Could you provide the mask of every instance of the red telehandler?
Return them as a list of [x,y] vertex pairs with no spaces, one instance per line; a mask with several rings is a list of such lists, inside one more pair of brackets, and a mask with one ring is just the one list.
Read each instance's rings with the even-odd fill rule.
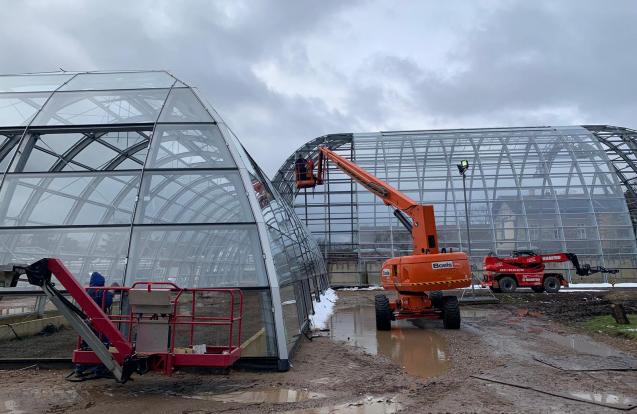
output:
[[561,286],[568,287],[568,283],[562,274],[545,271],[545,263],[572,262],[578,276],[586,276],[597,273],[617,273],[618,269],[608,269],[600,266],[592,267],[588,264],[580,265],[577,255],[570,253],[538,254],[529,250],[519,250],[513,252],[511,257],[502,258],[490,255],[484,258],[483,263],[484,276],[480,286],[489,287],[494,293],[512,293],[519,287],[529,287],[535,292],[557,293]]
[[394,214],[402,225],[411,233],[413,245],[413,254],[386,260],[382,265],[380,281],[385,290],[394,290],[398,292],[398,297],[391,301],[383,293],[375,297],[376,325],[378,330],[391,330],[391,320],[404,319],[442,319],[445,329],[459,329],[461,320],[457,297],[440,295],[438,291],[471,286],[471,272],[467,256],[464,252],[454,252],[439,248],[433,206],[419,204],[398,190],[362,169],[351,161],[340,156],[326,147],[320,146],[316,174],[314,175],[314,161],[298,158],[295,163],[296,186],[298,189],[315,187],[324,183],[325,164],[329,160],[356,182],[381,199],[385,204],[394,208]]

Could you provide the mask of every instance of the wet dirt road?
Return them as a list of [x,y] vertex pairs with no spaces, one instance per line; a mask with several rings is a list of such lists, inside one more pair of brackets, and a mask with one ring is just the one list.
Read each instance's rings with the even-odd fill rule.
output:
[[532,312],[521,312],[512,305],[496,305],[463,307],[463,325],[460,331],[444,331],[437,321],[428,321],[418,327],[406,322],[398,324],[389,332],[376,332],[374,328],[373,299],[375,292],[338,292],[340,298],[328,332],[310,342],[305,339],[293,360],[294,367],[286,373],[232,371],[229,375],[199,375],[181,372],[170,378],[148,374],[122,386],[107,379],[74,384],[63,381],[64,371],[0,371],[0,413],[24,413],[39,412],[136,413],[281,412],[304,413],[482,412],[568,412],[578,413],[623,412],[637,403],[637,364],[628,346],[621,351]]

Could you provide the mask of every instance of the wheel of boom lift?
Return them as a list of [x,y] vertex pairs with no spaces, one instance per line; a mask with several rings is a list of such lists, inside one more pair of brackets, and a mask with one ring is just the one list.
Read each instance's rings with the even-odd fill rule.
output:
[[537,286],[531,286],[531,289],[536,293],[541,293],[545,290],[543,285],[539,285]]
[[543,284],[544,290],[548,293],[557,293],[559,290],[561,285],[559,280],[556,276],[548,275],[544,277],[544,281]]
[[444,296],[443,299],[442,313],[443,325],[444,329],[459,329],[461,322],[461,318],[459,305],[457,297],[453,296]]
[[387,296],[383,294],[375,295],[376,327],[378,331],[387,331],[391,329],[392,312],[389,303]]
[[517,284],[514,278],[509,276],[504,276],[506,277],[502,277],[499,281],[499,285],[502,292],[507,293],[512,293],[516,290],[517,286]]

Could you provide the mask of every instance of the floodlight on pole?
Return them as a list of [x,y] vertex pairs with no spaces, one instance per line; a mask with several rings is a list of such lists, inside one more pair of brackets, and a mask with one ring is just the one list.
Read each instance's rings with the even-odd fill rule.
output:
[[[459,164],[457,164],[458,170],[462,177],[463,183],[463,189],[465,212],[465,216],[467,235],[467,253],[471,269],[473,270],[473,266],[471,264],[471,248],[470,225],[467,197],[466,186],[466,174],[469,169],[469,164],[468,160],[461,160]],[[472,273],[472,291],[474,290],[473,271]]]
[[459,164],[457,164],[457,167],[461,175],[464,177],[466,172],[469,168],[469,164],[468,160],[461,160]]
[[489,298],[479,297],[476,295],[475,286],[478,281],[474,272],[474,270],[478,270],[471,264],[471,248],[470,225],[470,220],[466,188],[466,175],[470,168],[470,164],[468,160],[461,160],[457,165],[458,171],[462,177],[465,212],[466,229],[467,233],[467,255],[469,260],[471,271],[471,297],[465,298],[465,294],[468,290],[463,290],[459,300],[460,303],[497,303],[499,302],[492,292],[490,292],[491,297]]

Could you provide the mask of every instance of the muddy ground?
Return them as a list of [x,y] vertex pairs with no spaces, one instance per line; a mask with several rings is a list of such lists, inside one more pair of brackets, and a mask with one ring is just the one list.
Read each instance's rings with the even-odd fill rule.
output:
[[[503,304],[463,306],[463,325],[460,331],[444,331],[439,321],[429,321],[416,327],[406,322],[396,324],[389,333],[376,333],[373,327],[373,291],[340,292],[330,329],[311,341],[305,338],[293,360],[293,368],[286,373],[233,371],[227,375],[178,372],[170,379],[150,373],[122,386],[106,379],[76,383],[64,382],[65,371],[25,369],[0,372],[0,413],[63,412],[120,413],[297,412],[321,413],[464,412],[569,412],[580,413],[621,412],[607,404],[626,409],[637,402],[637,370],[637,347],[632,340],[598,335],[592,338],[579,329],[579,322],[591,316],[605,312],[612,301],[621,301],[627,306],[637,305],[637,292],[588,292],[551,295],[522,292],[501,297]],[[74,338],[68,331],[49,336],[0,344],[4,356],[23,356],[36,350],[67,347]]]

